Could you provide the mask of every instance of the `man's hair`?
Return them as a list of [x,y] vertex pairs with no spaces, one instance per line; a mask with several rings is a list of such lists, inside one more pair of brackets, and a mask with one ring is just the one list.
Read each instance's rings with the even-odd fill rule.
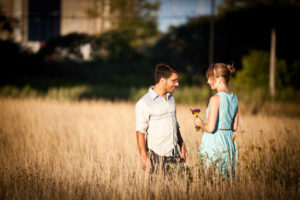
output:
[[170,64],[162,63],[160,63],[156,65],[155,72],[155,82],[157,83],[159,82],[161,78],[166,78],[166,79],[170,77],[171,77],[172,73],[174,73],[178,74],[178,71],[175,66],[174,66]]

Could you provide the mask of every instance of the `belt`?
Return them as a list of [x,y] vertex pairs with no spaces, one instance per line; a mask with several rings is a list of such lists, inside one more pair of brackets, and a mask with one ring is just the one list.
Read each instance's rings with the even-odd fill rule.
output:
[[232,129],[216,129],[219,130],[228,131],[232,131]]
[[148,152],[150,153],[150,159],[155,162],[159,162],[162,161],[164,163],[175,163],[179,162],[179,163],[183,162],[183,160],[178,153],[176,156],[161,156],[157,154],[153,151],[150,148]]

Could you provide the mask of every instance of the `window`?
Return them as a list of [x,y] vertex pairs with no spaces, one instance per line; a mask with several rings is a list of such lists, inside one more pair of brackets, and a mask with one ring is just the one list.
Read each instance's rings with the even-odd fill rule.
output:
[[31,41],[46,41],[51,38],[57,36],[59,36],[60,32],[60,19],[61,0],[29,0],[29,10],[28,25],[28,40]]

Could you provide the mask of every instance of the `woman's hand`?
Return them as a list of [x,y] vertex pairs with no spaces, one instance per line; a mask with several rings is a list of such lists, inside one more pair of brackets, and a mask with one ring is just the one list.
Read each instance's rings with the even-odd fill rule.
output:
[[194,120],[194,124],[197,128],[198,125],[200,128],[202,127],[204,122],[202,121],[204,120],[199,119],[201,118],[195,117]]

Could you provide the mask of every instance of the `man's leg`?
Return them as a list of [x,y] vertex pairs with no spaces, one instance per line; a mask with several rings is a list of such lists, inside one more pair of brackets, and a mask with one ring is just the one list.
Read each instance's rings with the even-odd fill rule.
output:
[[163,174],[165,170],[165,163],[164,159],[165,160],[163,156],[160,156],[151,150],[149,148],[148,155],[149,156],[152,166],[152,172],[156,174]]

